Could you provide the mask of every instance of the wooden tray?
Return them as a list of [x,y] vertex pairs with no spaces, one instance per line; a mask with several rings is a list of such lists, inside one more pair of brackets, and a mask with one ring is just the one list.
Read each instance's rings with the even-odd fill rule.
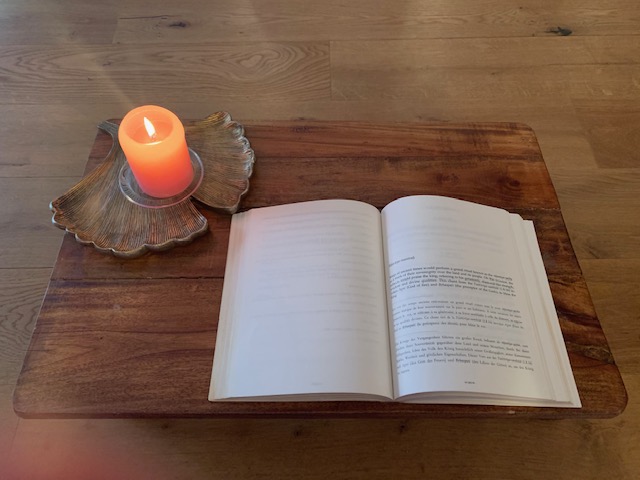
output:
[[[354,402],[246,403],[211,403],[207,401],[231,217],[202,208],[211,229],[195,243],[128,261],[102,254],[76,242],[71,235],[65,236],[15,393],[15,412],[24,417],[211,417],[232,416],[365,417],[422,416],[445,417],[613,417],[626,407],[627,394],[597,317],[568,236],[555,193],[532,129],[514,124],[375,125],[343,122],[243,124],[257,159],[251,189],[242,202],[240,209],[323,198],[352,198],[381,207],[401,196],[416,194],[445,195],[507,209],[535,222],[547,272],[583,405],[582,409],[569,409]],[[95,167],[108,153],[112,142],[107,134],[98,133],[87,169]]]

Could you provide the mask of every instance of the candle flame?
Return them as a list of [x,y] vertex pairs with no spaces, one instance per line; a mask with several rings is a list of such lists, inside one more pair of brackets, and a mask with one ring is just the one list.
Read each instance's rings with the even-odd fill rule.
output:
[[156,132],[155,128],[150,120],[146,117],[143,118],[145,128],[147,132],[149,137],[151,140],[155,140],[156,134]]

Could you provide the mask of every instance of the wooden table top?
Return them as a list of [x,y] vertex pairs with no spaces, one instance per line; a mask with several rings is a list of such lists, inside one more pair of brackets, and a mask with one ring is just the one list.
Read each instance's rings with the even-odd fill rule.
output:
[[[556,418],[581,417],[613,417],[626,407],[626,391],[594,309],[563,220],[555,192],[533,131],[521,124],[408,124],[388,125],[336,122],[280,122],[245,124],[246,134],[257,157],[250,191],[241,203],[241,209],[325,198],[361,199],[380,208],[398,197],[419,194],[444,195],[503,208],[534,221],[552,291],[583,407],[578,409],[353,402],[212,403],[207,400],[231,218],[202,208],[211,230],[190,245],[129,260],[108,256],[76,242],[71,234],[65,235],[14,395],[14,408],[19,415],[29,418],[199,417],[246,416],[349,417],[473,416],[482,417],[520,416]],[[89,160],[88,171],[102,161],[111,147],[111,137],[99,131]]]

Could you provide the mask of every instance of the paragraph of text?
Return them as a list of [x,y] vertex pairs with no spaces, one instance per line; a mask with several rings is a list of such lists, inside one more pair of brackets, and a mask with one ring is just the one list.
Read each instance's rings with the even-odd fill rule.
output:
[[453,288],[490,293],[508,296],[515,296],[512,278],[464,268],[430,266],[428,267],[416,267],[400,271],[392,275],[390,279],[391,297],[394,298],[398,293],[417,288],[431,288],[438,287]]
[[488,328],[515,331],[525,330],[520,311],[510,308],[475,302],[448,300],[416,299],[393,307],[393,324],[396,335],[415,330],[438,330],[442,327],[473,327],[481,329]]
[[410,372],[413,368],[423,365],[437,366],[451,364],[470,365],[533,371],[531,354],[527,346],[517,342],[474,335],[465,336],[443,335],[415,335],[399,340],[396,347],[397,371],[399,375]]

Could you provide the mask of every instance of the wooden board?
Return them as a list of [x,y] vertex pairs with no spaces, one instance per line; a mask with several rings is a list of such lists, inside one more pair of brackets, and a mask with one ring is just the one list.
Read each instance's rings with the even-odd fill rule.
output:
[[[581,409],[444,405],[415,405],[363,402],[212,403],[207,400],[230,223],[229,217],[204,210],[210,224],[210,232],[190,245],[132,260],[119,259],[80,245],[69,234],[64,239],[14,396],[14,410],[23,417],[168,417],[283,416],[316,417],[472,416],[591,417],[611,417],[621,413],[627,403],[626,391],[599,322],[565,228],[558,201],[532,129],[520,124],[486,124],[378,125],[338,122],[247,124],[246,134],[257,155],[251,190],[242,203],[242,209],[322,198],[355,198],[382,207],[397,197],[415,194],[445,195],[504,208],[534,221],[572,366],[583,404]],[[110,136],[99,132],[89,161],[88,170],[99,163],[111,146]]]

